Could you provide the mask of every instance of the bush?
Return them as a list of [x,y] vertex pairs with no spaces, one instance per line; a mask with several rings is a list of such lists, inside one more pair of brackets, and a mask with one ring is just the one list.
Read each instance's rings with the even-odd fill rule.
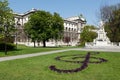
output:
[[14,37],[12,36],[7,36],[5,39],[3,35],[2,38],[0,35],[0,43],[4,43],[5,41],[5,40],[9,43],[14,43]]
[[[12,43],[7,43],[6,46],[7,46],[7,50],[13,50],[17,47]],[[5,50],[5,43],[0,43],[0,49],[1,51]]]

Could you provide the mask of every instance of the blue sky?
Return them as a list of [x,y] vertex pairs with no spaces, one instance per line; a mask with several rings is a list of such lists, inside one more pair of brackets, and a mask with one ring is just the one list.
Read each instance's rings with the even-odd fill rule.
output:
[[83,14],[83,15],[86,19],[87,20],[87,24],[94,25],[98,24],[99,20],[98,15],[100,7],[104,5],[111,5],[115,4],[120,3],[120,0],[8,0],[9,2],[9,7],[15,12],[19,13],[23,13],[33,8],[34,8],[47,11],[51,12],[51,13],[55,12],[59,13],[61,17],[65,18],[73,16],[77,16],[81,14]]

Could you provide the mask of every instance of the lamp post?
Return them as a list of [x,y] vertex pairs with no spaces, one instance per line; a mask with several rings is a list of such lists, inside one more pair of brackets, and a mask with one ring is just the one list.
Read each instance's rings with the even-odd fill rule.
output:
[[7,35],[8,27],[5,23],[4,27],[5,33],[5,39],[4,37],[5,45],[5,55],[7,55],[7,39],[6,41]]

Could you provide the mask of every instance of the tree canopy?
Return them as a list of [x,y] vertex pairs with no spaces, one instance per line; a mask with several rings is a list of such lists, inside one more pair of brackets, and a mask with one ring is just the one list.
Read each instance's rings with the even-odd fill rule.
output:
[[81,38],[81,45],[85,45],[86,42],[93,42],[93,38],[94,40],[97,36],[97,33],[92,30],[95,30],[95,27],[90,25],[86,25],[83,29],[83,30],[80,36]]
[[54,40],[56,41],[62,38],[63,36],[64,25],[62,24],[64,24],[63,20],[59,15],[58,13],[54,13],[53,18],[52,31],[52,35]]
[[9,36],[13,35],[14,25],[14,17],[12,11],[8,6],[8,1],[6,0],[0,0],[0,38],[4,38],[5,36],[4,32],[5,34],[5,30],[7,35],[8,36]]
[[39,42],[42,41],[43,43],[43,47],[46,47],[46,41],[48,41],[50,39],[56,39],[56,40],[61,38],[62,35],[58,35],[63,32],[63,21],[61,17],[60,18],[59,14],[55,13],[54,14],[53,16],[51,13],[44,11],[38,11],[36,12],[31,15],[30,14],[29,20],[25,25],[25,30],[28,35],[28,37],[30,37],[34,43],[35,41]]

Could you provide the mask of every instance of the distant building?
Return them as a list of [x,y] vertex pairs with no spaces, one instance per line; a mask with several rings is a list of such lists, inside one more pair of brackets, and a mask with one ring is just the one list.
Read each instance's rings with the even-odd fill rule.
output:
[[[57,43],[59,45],[69,45],[73,46],[78,45],[79,42],[80,44],[80,34],[82,30],[83,27],[85,26],[86,22],[85,18],[81,15],[80,16],[76,16],[64,19],[64,34],[63,34],[64,36],[62,40]],[[17,33],[17,35],[15,39],[15,43],[16,42],[20,44],[22,43],[23,44],[30,46],[32,46],[32,44],[29,40],[27,36],[24,31],[24,24],[27,22],[30,15],[31,14],[39,10],[35,9],[33,9],[23,14],[14,13],[15,17],[15,23],[17,31],[16,35]],[[55,41],[53,40],[49,40],[51,41],[47,42],[47,45],[50,46],[55,46]],[[41,44],[42,46],[42,43]]]

